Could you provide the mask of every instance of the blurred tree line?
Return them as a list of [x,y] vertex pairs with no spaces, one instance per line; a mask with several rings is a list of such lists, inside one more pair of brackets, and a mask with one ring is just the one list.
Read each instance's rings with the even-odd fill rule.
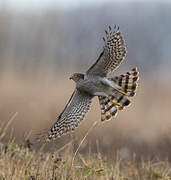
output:
[[122,3],[104,4],[103,6],[89,7],[81,7],[76,9],[62,10],[54,7],[43,11],[26,11],[28,12],[15,11],[7,7],[5,8],[0,8],[0,74],[1,74],[9,70],[18,73],[35,73],[41,71],[42,68],[48,68],[55,72],[62,71],[61,69],[66,68],[77,67],[83,70],[90,64],[96,60],[103,47],[103,43],[104,29],[111,25],[115,24],[119,25],[127,43],[128,51],[127,57],[123,67],[131,66],[139,66],[141,70],[147,73],[147,74],[154,71],[158,68],[167,68],[169,71],[171,53],[170,49],[171,35],[171,3],[139,3],[134,2],[130,3]]

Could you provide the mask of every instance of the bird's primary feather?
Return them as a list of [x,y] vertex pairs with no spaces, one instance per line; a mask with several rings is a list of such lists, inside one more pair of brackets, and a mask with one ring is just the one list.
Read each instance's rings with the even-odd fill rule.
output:
[[113,32],[110,26],[108,31],[106,31],[106,38],[104,38],[104,41],[105,43],[103,52],[101,53],[97,61],[88,69],[87,74],[90,75],[96,75],[104,77],[107,76],[108,73],[114,71],[120,64],[124,59],[126,55],[126,47],[124,39],[118,27],[115,27],[114,31]]
[[49,140],[54,139],[72,131],[75,130],[75,129],[81,121],[85,118],[85,114],[89,111],[92,98],[90,95],[79,91],[76,89],[70,99],[65,108],[58,118],[57,120],[49,131],[47,139]]

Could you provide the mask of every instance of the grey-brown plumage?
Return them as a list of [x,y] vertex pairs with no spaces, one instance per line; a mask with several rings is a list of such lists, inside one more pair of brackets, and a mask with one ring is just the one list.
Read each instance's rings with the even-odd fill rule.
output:
[[92,98],[92,96],[86,93],[82,92],[81,92],[76,89],[72,95],[70,99],[65,108],[61,114],[58,118],[58,119],[49,132],[48,136],[49,140],[53,138],[59,137],[62,135],[75,129],[84,118],[86,113],[89,111]]
[[132,69],[131,71],[119,76],[117,76],[110,78],[107,77],[109,73],[114,71],[120,64],[126,55],[126,49],[125,42],[119,29],[116,25],[113,32],[111,26],[106,32],[106,38],[103,38],[105,43],[103,51],[100,55],[98,59],[88,70],[85,74],[75,73],[69,78],[74,80],[76,84],[76,88],[65,108],[56,121],[50,130],[44,140],[49,140],[54,139],[74,130],[84,118],[86,114],[90,108],[91,101],[93,97],[98,96],[101,108],[101,120],[104,121],[109,120],[117,115],[118,110],[122,110],[126,106],[130,105],[130,100],[127,98],[134,96],[137,85],[138,76],[138,72],[136,68]]

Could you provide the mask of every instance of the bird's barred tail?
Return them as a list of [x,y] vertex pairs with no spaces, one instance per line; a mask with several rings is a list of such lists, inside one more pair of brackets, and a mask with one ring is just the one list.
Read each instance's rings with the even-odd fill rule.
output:
[[116,116],[117,114],[117,110],[118,112],[117,106],[113,103],[112,102],[108,97],[104,97],[100,96],[98,97],[99,99],[101,110],[101,121],[106,121],[111,120],[111,118]]
[[123,90],[126,94],[127,95],[124,95],[118,92],[114,91],[115,92],[111,95],[107,97],[98,96],[101,108],[101,120],[104,121],[110,120],[113,118],[111,117],[116,117],[118,109],[119,110],[125,109],[123,108],[127,106],[132,102],[128,99],[128,96],[131,97],[135,95],[135,93],[137,86],[138,77],[139,71],[138,73],[137,68],[135,68],[130,71],[122,75],[111,78],[109,79],[111,80],[118,84]]
[[116,117],[117,113],[118,110],[122,110],[124,107],[129,105],[130,104],[130,100],[124,95],[117,92],[114,93],[114,94],[107,97],[98,96],[101,108],[101,120],[104,121],[110,120],[113,118],[111,117]]
[[139,73],[137,69],[138,68],[133,68],[132,70],[126,73],[119,76],[115,76],[115,77],[109,79],[113,81],[121,87],[122,87],[123,91],[125,92],[127,96],[132,97],[135,95],[135,91],[136,91],[138,85],[137,82],[139,78],[139,76],[138,78]]

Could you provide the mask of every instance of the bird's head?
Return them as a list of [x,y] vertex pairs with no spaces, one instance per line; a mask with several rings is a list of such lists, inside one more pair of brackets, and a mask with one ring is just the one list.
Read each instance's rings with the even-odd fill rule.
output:
[[75,73],[71,75],[70,80],[72,79],[72,80],[76,82],[76,83],[81,81],[84,80],[84,74],[76,73]]

